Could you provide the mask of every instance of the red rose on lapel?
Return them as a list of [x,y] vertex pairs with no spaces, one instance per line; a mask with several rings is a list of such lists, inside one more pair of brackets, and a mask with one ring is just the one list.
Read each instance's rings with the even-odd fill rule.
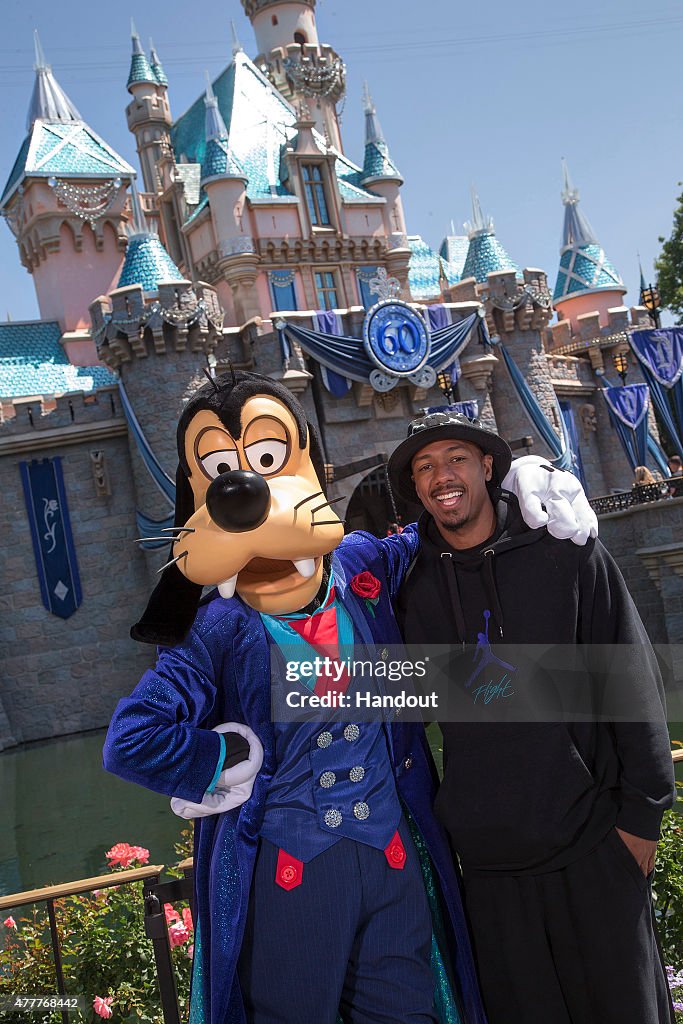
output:
[[381,585],[378,579],[372,575],[369,571],[365,571],[351,578],[350,584],[352,591],[358,596],[363,598],[372,600],[378,597],[381,589]]
[[374,606],[378,603],[381,586],[380,581],[367,570],[351,578],[350,585],[351,589],[356,595],[365,600],[366,607],[373,617],[375,617]]

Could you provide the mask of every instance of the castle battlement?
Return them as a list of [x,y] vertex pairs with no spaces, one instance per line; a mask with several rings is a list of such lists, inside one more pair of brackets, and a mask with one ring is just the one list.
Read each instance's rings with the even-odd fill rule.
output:
[[4,453],[6,446],[20,438],[30,441],[31,436],[36,447],[45,439],[52,444],[59,443],[71,444],[84,439],[94,425],[109,427],[115,425],[115,433],[125,432],[125,424],[116,386],[112,385],[93,392],[74,392],[57,396],[43,396],[25,397],[4,401],[0,406],[0,452]]
[[619,345],[628,347],[628,332],[637,329],[646,329],[653,325],[646,307],[639,306],[629,307],[619,306],[607,309],[607,324],[600,323],[603,318],[601,311],[595,310],[579,315],[576,319],[578,330],[574,328],[571,319],[562,319],[550,326],[545,335],[546,343],[549,353],[567,355],[593,349],[610,348]]
[[108,296],[99,296],[89,307],[92,325],[92,334],[101,360],[112,369],[117,369],[122,363],[131,361],[134,357],[145,358],[152,354],[163,355],[170,351],[182,352],[188,347],[193,351],[204,351],[207,355],[214,350],[221,339],[224,315],[214,288],[201,281],[194,287],[190,281],[158,282],[158,295],[150,296],[139,283],[113,290]]

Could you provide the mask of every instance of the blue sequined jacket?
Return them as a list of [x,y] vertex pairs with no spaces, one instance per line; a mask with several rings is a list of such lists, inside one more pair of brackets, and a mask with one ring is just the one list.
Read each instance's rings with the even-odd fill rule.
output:
[[[191,1024],[244,1024],[245,1017],[235,971],[247,910],[249,893],[267,790],[275,769],[274,736],[270,713],[270,666],[269,641],[258,614],[236,597],[227,601],[216,594],[201,605],[192,630],[182,645],[161,649],[155,669],[147,671],[132,694],[117,706],[104,744],[105,769],[155,791],[200,803],[212,780],[219,756],[219,736],[211,728],[226,721],[242,721],[255,731],[264,747],[264,760],[249,801],[232,811],[195,820],[194,866],[196,894],[196,920]],[[398,793],[418,829],[438,883],[445,940],[454,969],[464,1024],[484,1024],[455,869],[445,836],[431,811],[437,782],[422,724],[394,723],[388,726],[388,743]],[[401,639],[391,606],[418,546],[417,532],[410,526],[400,535],[381,540],[358,531],[344,538],[333,558],[336,593],[353,620],[355,633],[364,643],[401,644]],[[356,574],[368,570],[380,580],[381,590],[374,617],[347,585]]]

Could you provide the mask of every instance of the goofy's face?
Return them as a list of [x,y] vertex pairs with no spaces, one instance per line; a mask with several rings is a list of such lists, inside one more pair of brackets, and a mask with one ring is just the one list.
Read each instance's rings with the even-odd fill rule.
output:
[[195,511],[180,529],[172,551],[182,574],[197,585],[217,585],[222,597],[231,598],[235,592],[255,610],[270,614],[293,613],[310,603],[320,587],[323,573],[322,556],[336,548],[343,536],[343,526],[327,502],[311,458],[309,433],[303,448],[298,423],[286,403],[270,394],[255,394],[241,406],[239,436],[233,436],[217,412],[206,408],[198,410],[184,427],[184,453]]

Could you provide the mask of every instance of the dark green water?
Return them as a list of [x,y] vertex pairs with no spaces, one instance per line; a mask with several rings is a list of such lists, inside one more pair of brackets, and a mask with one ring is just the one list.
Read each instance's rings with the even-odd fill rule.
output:
[[146,847],[150,852],[150,864],[174,864],[178,859],[173,849],[184,823],[171,812],[168,798],[122,781],[102,769],[101,754],[104,734],[100,732],[37,744],[0,755],[0,799],[2,808],[0,832],[0,893],[5,894],[96,875],[106,870],[105,852],[114,844],[121,841]]
[[[185,824],[171,813],[167,798],[122,781],[104,771],[101,765],[101,751],[104,733],[95,733],[39,744],[0,755],[0,895],[96,875],[106,870],[105,851],[119,841],[149,848],[151,864],[171,864],[177,861],[173,846]],[[439,765],[441,740],[438,727],[429,726],[430,742]],[[672,736],[683,739],[683,725],[672,726]],[[683,764],[678,763],[676,776],[683,782]]]

